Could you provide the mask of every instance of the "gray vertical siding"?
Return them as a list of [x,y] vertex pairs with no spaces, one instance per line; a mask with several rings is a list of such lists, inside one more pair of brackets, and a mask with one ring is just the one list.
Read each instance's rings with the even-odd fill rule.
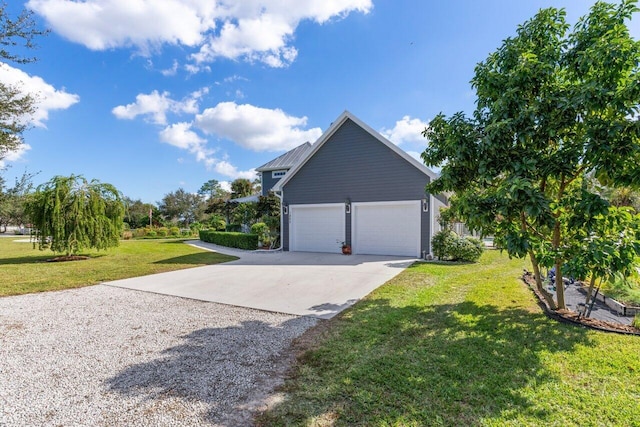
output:
[[[284,204],[313,204],[355,202],[398,201],[428,198],[425,188],[429,181],[429,177],[352,121],[348,119],[286,184],[283,189]],[[422,250],[429,252],[430,228],[429,213],[422,213]],[[283,242],[284,249],[288,251],[289,225],[289,217],[284,219]],[[351,242],[351,217],[347,213],[345,241]]]
[[262,178],[261,182],[262,186],[262,195],[264,196],[268,195],[268,193],[275,185],[281,178],[282,177],[274,178],[272,176],[272,172],[274,171],[264,171],[266,172],[262,172]]

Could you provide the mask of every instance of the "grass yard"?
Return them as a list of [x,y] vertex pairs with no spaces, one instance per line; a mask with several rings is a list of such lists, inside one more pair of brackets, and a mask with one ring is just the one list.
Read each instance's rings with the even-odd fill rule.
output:
[[120,246],[106,251],[91,251],[81,254],[91,256],[88,260],[64,262],[44,262],[56,255],[50,251],[40,251],[29,243],[14,242],[15,238],[0,238],[0,296],[16,295],[28,293],[81,287],[107,281],[225,262],[237,258],[207,251],[184,244],[182,240],[151,240],[121,241]]
[[283,387],[284,399],[258,418],[258,424],[264,426],[432,426],[482,425],[487,426],[640,426],[640,337],[609,334],[557,323],[544,316],[529,291],[518,279],[525,265],[522,260],[510,260],[495,250],[485,253],[478,264],[454,265],[418,264],[410,268],[341,315],[319,326],[301,339],[297,366]]

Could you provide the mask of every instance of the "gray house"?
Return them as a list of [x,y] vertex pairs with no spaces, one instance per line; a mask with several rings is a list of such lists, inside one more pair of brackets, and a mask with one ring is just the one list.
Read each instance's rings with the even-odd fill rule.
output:
[[327,252],[340,253],[342,241],[351,245],[353,254],[370,254],[421,257],[431,252],[430,239],[437,227],[437,214],[447,199],[425,193],[425,187],[436,174],[346,110],[313,145],[306,143],[258,168],[262,175],[263,191],[273,190],[282,200],[282,246],[285,251]]

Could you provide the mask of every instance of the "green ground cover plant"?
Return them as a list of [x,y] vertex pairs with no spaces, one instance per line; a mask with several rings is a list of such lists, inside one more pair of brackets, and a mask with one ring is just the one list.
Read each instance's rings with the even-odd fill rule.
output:
[[637,272],[629,277],[624,277],[620,275],[616,275],[613,280],[603,284],[602,292],[606,295],[628,305],[635,306],[640,306],[640,276]]
[[556,322],[543,314],[532,294],[520,279],[523,268],[531,268],[520,260],[512,260],[497,251],[486,251],[476,264],[419,263],[408,269],[339,316],[316,327],[299,339],[297,364],[282,389],[284,399],[256,419],[260,426],[425,426],[437,425],[528,426],[553,425],[574,426],[637,425],[640,415],[640,337],[605,333]]
[[55,256],[53,252],[34,249],[32,243],[14,242],[14,238],[0,238],[0,296],[4,296],[81,287],[107,281],[219,263],[233,260],[237,258],[196,248],[186,244],[181,240],[143,240],[121,241],[118,247],[102,251],[86,251],[80,254],[90,257],[86,260],[62,262],[46,262]]

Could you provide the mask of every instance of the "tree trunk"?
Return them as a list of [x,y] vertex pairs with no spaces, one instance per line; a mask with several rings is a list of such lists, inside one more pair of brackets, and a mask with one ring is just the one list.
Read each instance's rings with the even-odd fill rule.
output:
[[585,309],[584,313],[586,317],[587,309],[587,308],[590,302],[592,295],[596,279],[595,276],[592,276],[590,281],[588,290],[586,295],[585,304]]
[[564,286],[562,274],[562,260],[557,260],[555,265],[556,271],[555,282],[556,286],[557,304],[557,309],[566,309],[565,301],[564,296]]
[[[563,262],[562,258],[555,258],[555,268],[556,272],[555,279],[556,288],[557,304],[557,309],[566,309],[564,297],[564,288],[562,272],[562,266]],[[553,235],[552,246],[554,250],[557,254],[557,251],[560,246],[561,236],[560,223],[556,217],[554,226]],[[559,190],[561,194],[564,188],[564,183]]]
[[[532,250],[528,250],[528,251],[534,272],[534,276],[538,292],[541,294],[551,309],[555,310],[556,306],[554,301],[552,295],[544,289],[542,279],[540,274],[540,270],[539,265]],[[525,212],[521,212],[521,229],[524,234],[527,230],[526,216]]]
[[557,308],[552,296],[545,288],[544,290],[543,282],[541,278],[540,270],[539,265],[532,251],[528,251],[534,272],[534,277],[536,282],[536,286],[538,291],[542,295],[549,306],[553,311]]

